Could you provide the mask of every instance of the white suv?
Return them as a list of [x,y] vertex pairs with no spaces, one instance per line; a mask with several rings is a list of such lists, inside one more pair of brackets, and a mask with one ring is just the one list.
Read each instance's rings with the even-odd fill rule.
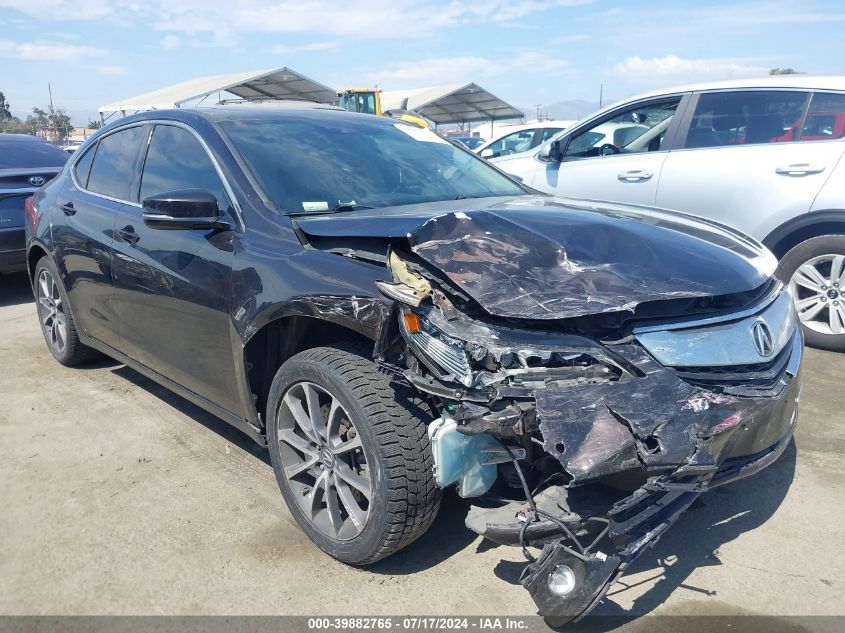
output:
[[[536,151],[493,159],[493,163],[537,190],[571,197],[608,200],[676,209],[730,225],[760,240],[780,258],[782,279],[791,285],[809,345],[845,352],[845,293],[845,232],[845,77],[818,77],[792,75],[697,85],[651,93],[611,106],[543,143]],[[626,129],[622,142],[606,134],[611,129]]]

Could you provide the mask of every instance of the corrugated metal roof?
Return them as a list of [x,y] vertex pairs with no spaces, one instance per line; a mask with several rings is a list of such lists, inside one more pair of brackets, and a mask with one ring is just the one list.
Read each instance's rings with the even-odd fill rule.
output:
[[383,110],[400,109],[407,97],[407,108],[416,112],[436,123],[441,124],[523,118],[524,114],[521,111],[474,83],[444,85],[425,88],[383,92],[381,97]]
[[99,108],[99,113],[128,112],[175,108],[185,103],[219,92],[226,92],[246,100],[285,99],[293,99],[326,103],[333,103],[337,100],[335,91],[284,66],[280,69],[246,72],[197,78],[105,105]]

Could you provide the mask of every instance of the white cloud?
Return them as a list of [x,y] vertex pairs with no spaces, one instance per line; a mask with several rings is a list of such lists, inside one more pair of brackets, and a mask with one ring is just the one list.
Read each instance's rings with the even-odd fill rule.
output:
[[180,38],[172,34],[168,34],[161,40],[160,44],[161,48],[166,51],[173,50],[177,48],[182,44]]
[[99,48],[42,40],[30,42],[18,42],[4,39],[0,39],[0,57],[34,61],[76,61],[91,58],[100,58],[106,55],[109,51]]
[[571,70],[569,62],[534,51],[523,51],[509,58],[501,59],[492,59],[480,56],[445,57],[424,59],[396,64],[370,74],[369,79],[371,83],[388,85],[392,88],[417,87],[424,85],[459,82],[495,77],[517,72],[522,73],[560,74]]
[[678,81],[696,81],[716,79],[745,77],[765,75],[769,70],[765,67],[751,64],[745,59],[717,58],[685,59],[673,54],[665,56],[645,59],[638,56],[629,57],[614,66],[614,73],[632,83],[652,82],[656,79]]
[[339,48],[341,44],[339,41],[320,41],[297,46],[291,46],[282,44],[274,46],[269,51],[274,54],[281,54],[309,52],[328,50]]
[[257,32],[280,33],[309,33],[365,39],[396,39],[424,36],[441,29],[470,23],[511,22],[558,7],[588,4],[595,0],[489,0],[484,3],[460,0],[394,0],[389,3],[375,3],[370,0],[346,0],[342,4],[325,0],[231,0],[225,3],[202,0],[149,0],[145,3],[134,0],[0,0],[0,7],[12,8],[41,20],[69,21],[110,20],[123,23],[142,21],[158,30],[189,35],[210,34],[218,41],[232,42],[238,35]]

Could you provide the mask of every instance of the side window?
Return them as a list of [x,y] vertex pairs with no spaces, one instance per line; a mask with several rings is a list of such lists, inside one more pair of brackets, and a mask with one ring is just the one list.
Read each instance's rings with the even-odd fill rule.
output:
[[738,91],[706,93],[700,95],[687,133],[686,148],[692,148],[784,142],[794,140],[795,129],[800,123],[809,95],[803,92],[785,91]]
[[623,153],[634,153],[660,150],[663,139],[682,97],[670,99],[642,104],[625,110],[579,132],[570,139],[565,151],[565,158],[583,158]]
[[[845,137],[845,94],[839,93],[820,93],[813,93],[812,99],[800,136],[800,141],[808,141],[837,139]],[[789,130],[793,133],[799,124],[797,120]]]
[[489,146],[487,148],[493,151],[493,157],[506,155],[529,150],[535,133],[534,129],[514,132],[503,137]]
[[116,132],[104,137],[99,140],[87,184],[87,190],[123,200],[130,200],[130,190],[133,178],[137,158],[146,126],[137,126]]
[[82,188],[87,188],[89,175],[94,158],[97,144],[95,143],[77,160],[73,170],[77,181]]
[[192,134],[183,128],[170,125],[156,125],[149,146],[141,180],[140,199],[163,192],[181,189],[195,188],[207,191],[216,197],[221,209],[228,208],[228,200],[221,180],[204,148]]
[[539,143],[543,143],[550,139],[557,134],[563,130],[563,128],[545,128],[543,131],[542,137]]

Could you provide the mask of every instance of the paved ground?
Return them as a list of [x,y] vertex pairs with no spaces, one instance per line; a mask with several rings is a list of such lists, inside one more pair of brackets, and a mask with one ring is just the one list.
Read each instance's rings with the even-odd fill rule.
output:
[[[37,327],[34,306],[24,277],[0,277],[0,610],[0,614],[534,614],[533,603],[516,581],[522,556],[514,549],[489,546],[463,528],[464,502],[450,494],[435,527],[416,545],[366,571],[347,567],[321,554],[299,531],[283,505],[266,454],[243,435],[124,367],[107,361],[85,369],[65,369],[51,359]],[[845,614],[845,407],[845,356],[808,350],[801,417],[795,441],[780,461],[759,475],[704,496],[610,593],[601,613],[714,614]]]

